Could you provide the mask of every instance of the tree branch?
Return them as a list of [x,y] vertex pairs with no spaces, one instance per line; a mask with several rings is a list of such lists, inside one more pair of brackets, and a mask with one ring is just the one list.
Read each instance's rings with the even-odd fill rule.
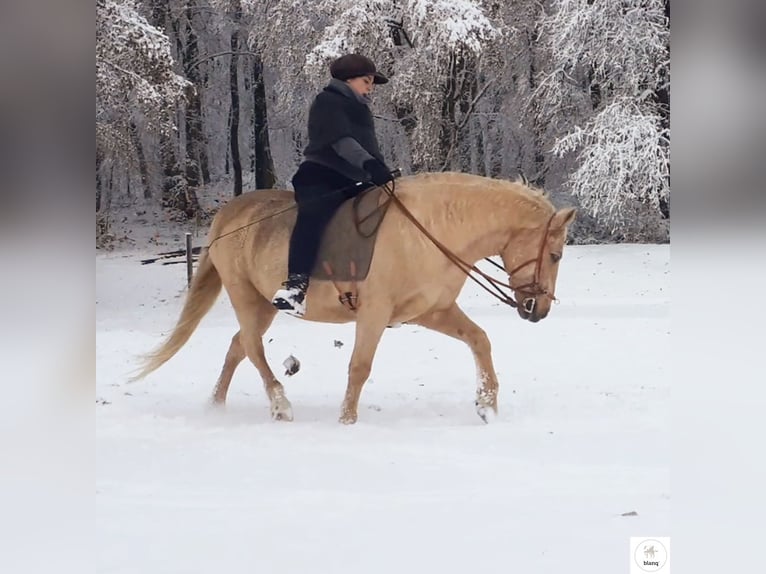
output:
[[258,56],[259,54],[252,52],[247,51],[245,52],[240,51],[236,52],[232,51],[224,51],[199,58],[188,65],[188,68],[193,68],[197,66],[206,61],[213,59],[217,57],[228,55],[247,56]]
[[470,118],[476,105],[483,96],[489,87],[495,82],[495,78],[493,78],[484,85],[471,102],[465,115],[455,129],[452,140],[450,143],[450,147],[440,170],[438,170],[444,172],[447,168],[454,152],[455,145],[457,142],[459,132],[464,128]]
[[461,123],[457,127],[458,132],[465,126],[467,122],[470,118],[476,105],[483,96],[487,89],[495,82],[495,77],[485,84],[469,105],[468,109]]

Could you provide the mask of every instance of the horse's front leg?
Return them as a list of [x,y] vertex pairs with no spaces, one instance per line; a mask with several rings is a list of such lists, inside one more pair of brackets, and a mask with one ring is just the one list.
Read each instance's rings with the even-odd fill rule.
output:
[[378,314],[374,316],[367,313],[357,318],[355,343],[349,366],[348,383],[344,400],[342,404],[339,422],[346,424],[352,424],[356,422],[358,417],[358,405],[362,387],[367,380],[371,371],[372,363],[378,344],[387,324],[387,319]]
[[475,403],[478,414],[484,422],[489,422],[497,412],[497,403],[498,383],[491,355],[491,344],[485,332],[462,312],[456,303],[446,310],[428,313],[410,322],[415,323],[465,342],[471,349],[474,355],[477,372],[477,395]]

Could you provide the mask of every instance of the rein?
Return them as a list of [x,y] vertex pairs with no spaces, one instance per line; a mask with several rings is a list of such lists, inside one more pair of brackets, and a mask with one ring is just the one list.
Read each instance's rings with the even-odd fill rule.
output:
[[[389,197],[389,201],[377,208],[386,210],[393,201],[402,212],[450,261],[483,289],[501,302],[515,308],[519,306],[513,297],[514,291],[529,297],[524,300],[524,309],[530,313],[534,310],[535,297],[544,295],[556,300],[555,296],[540,286],[539,281],[545,247],[554,215],[548,220],[537,257],[527,260],[509,271],[488,257],[484,259],[508,275],[510,281],[506,283],[491,276],[476,266],[465,261],[434,237],[417,219],[401,201],[395,193],[395,178],[390,183],[380,186]],[[263,221],[297,208],[295,203],[284,209],[274,212],[214,238],[202,249],[208,249],[216,241]],[[510,284],[513,275],[530,264],[535,264],[534,280],[521,286],[515,287]],[[332,191],[326,195],[341,194],[359,184]],[[360,226],[370,215],[361,219],[355,218],[355,222],[358,232]],[[356,214],[359,200],[362,193],[355,197],[354,213]],[[391,173],[396,178],[401,172],[397,170]],[[381,218],[372,233],[376,232],[383,218]],[[320,201],[325,196],[307,202]]]
[[[450,261],[483,289],[501,302],[514,308],[519,307],[513,297],[513,292],[534,296],[547,295],[555,299],[548,291],[540,286],[539,279],[543,256],[553,217],[549,218],[537,257],[524,262],[508,272],[503,266],[488,258],[484,259],[509,276],[509,283],[502,282],[489,275],[476,266],[465,261],[439,241],[424,227],[395,194],[395,179],[389,184],[382,186],[391,199],[404,214]],[[515,287],[510,284],[513,274],[534,262],[535,270],[533,281],[519,287]],[[532,298],[531,308],[527,308],[526,301],[524,307],[526,311],[531,313],[534,308],[534,299]],[[505,292],[510,289],[511,293]]]
[[[297,203],[293,203],[285,208],[268,214],[260,218],[251,221],[237,228],[224,233],[212,239],[203,249],[208,249],[218,240],[236,233],[242,230],[261,222],[283,214],[289,211],[297,209]],[[348,191],[361,184],[356,182],[355,184],[343,187],[321,195],[321,196],[307,200],[303,203],[307,205],[317,203],[325,198],[343,194]]]

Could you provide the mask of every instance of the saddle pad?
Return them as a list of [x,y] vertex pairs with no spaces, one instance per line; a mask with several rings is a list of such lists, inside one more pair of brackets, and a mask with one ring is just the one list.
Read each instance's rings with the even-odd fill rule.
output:
[[378,229],[387,209],[388,198],[382,188],[372,187],[362,192],[358,196],[343,203],[331,220],[323,235],[316,264],[312,273],[313,278],[324,280],[345,281],[359,281],[365,279],[368,273],[373,254]]

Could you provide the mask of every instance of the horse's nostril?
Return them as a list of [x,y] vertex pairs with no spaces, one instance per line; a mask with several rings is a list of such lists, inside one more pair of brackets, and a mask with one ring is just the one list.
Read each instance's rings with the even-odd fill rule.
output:
[[536,302],[537,301],[533,298],[526,298],[523,302],[523,307],[525,311],[529,314],[532,314],[535,308]]

